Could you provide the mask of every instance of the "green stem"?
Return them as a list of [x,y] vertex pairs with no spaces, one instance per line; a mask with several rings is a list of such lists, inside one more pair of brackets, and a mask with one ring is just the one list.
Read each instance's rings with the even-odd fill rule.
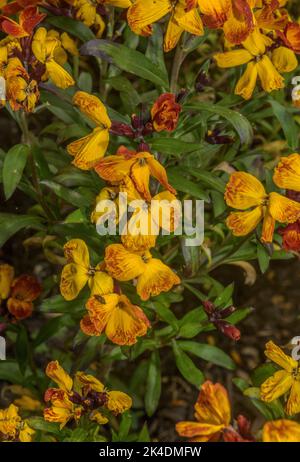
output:
[[45,213],[49,221],[54,221],[55,217],[53,213],[45,201],[42,189],[39,182],[39,178],[34,158],[32,152],[32,138],[29,130],[27,118],[25,112],[20,113],[19,123],[22,133],[22,139],[24,144],[28,145],[30,149],[29,156],[29,161],[31,170],[32,182],[37,195],[38,201]]
[[171,76],[170,89],[171,93],[176,93],[177,89],[179,74],[181,66],[183,62],[187,55],[187,53],[183,50],[182,45],[181,43],[177,45],[172,67]]

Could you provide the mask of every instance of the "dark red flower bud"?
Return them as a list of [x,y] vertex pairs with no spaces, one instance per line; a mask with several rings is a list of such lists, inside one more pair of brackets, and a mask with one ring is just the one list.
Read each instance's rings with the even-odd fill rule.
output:
[[234,312],[236,311],[236,307],[232,306],[225,308],[220,311],[219,314],[221,318],[225,318],[229,316]]
[[145,136],[149,135],[149,134],[153,133],[154,130],[152,122],[147,122],[145,126],[142,131],[142,135]]
[[202,304],[206,313],[209,315],[212,315],[215,311],[215,307],[213,303],[208,300],[207,301],[203,301]]
[[206,85],[207,87],[210,83],[210,80],[206,72],[202,70],[198,75],[196,79],[195,87],[196,91],[200,92],[204,91]]
[[126,124],[120,122],[114,121],[113,120],[110,130],[110,132],[113,134],[121,136],[126,136],[132,138],[134,138],[135,135],[133,130],[132,127]]
[[241,335],[240,330],[233,325],[225,321],[218,320],[214,323],[216,327],[220,332],[221,332],[227,337],[235,341],[237,341],[239,340]]
[[185,99],[188,94],[188,90],[184,89],[182,89],[177,93],[176,97],[176,101],[178,104],[182,104],[183,103]]
[[244,416],[242,415],[238,415],[237,419],[236,419],[239,432],[241,436],[249,441],[254,440],[254,438],[252,434],[251,433],[251,421]]
[[150,152],[150,148],[148,144],[143,142],[141,143],[140,143],[137,149],[138,152]]
[[131,119],[132,127],[137,130],[143,128],[143,123],[140,117],[135,114],[132,114]]
[[291,190],[287,190],[286,192],[286,196],[290,199],[291,199],[297,202],[300,202],[300,192],[295,191]]
[[288,224],[285,228],[282,227],[278,229],[279,234],[282,236],[283,240],[282,246],[284,250],[288,251],[292,251],[299,252],[300,250],[300,221],[295,222],[297,223]]

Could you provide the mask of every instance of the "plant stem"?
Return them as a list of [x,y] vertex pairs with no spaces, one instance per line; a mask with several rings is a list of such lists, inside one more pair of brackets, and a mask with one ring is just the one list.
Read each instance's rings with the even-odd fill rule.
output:
[[187,54],[184,51],[180,42],[177,46],[174,58],[172,67],[171,76],[170,89],[171,93],[176,93],[177,89],[178,81],[179,74],[181,66]]
[[32,139],[29,131],[27,118],[25,112],[20,113],[19,123],[22,133],[22,137],[24,144],[28,145],[30,149],[29,156],[29,161],[31,170],[32,182],[37,195],[38,200],[46,215],[51,222],[55,217],[53,213],[45,201],[43,193],[40,185],[39,180],[38,174],[34,158],[32,152]]

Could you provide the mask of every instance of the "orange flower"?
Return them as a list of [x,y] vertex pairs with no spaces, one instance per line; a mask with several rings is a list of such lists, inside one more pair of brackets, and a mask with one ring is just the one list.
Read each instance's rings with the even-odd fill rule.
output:
[[226,389],[219,383],[214,384],[210,381],[205,381],[202,386],[195,407],[195,416],[196,422],[192,422],[186,421],[177,423],[176,430],[180,436],[188,437],[191,442],[198,442],[219,441],[224,430],[230,425],[231,415],[230,405],[228,395]]
[[287,225],[285,228],[279,228],[278,232],[282,236],[283,240],[283,246],[284,250],[288,251],[292,251],[299,252],[300,250],[300,220],[295,223]]
[[286,26],[283,32],[278,33],[279,37],[283,40],[286,46],[294,51],[295,53],[300,54],[300,24],[289,22]]
[[222,28],[226,38],[231,44],[239,44],[246,40],[246,39],[254,29],[254,17],[251,6],[252,1],[246,0],[216,0],[214,1],[208,0],[199,1],[201,11],[204,15],[203,18],[204,24],[211,28]]
[[263,428],[263,434],[262,436],[263,442],[300,442],[300,424],[296,422],[290,420],[284,419],[280,419],[282,420],[278,420],[266,422]]
[[257,178],[250,174],[243,172],[236,172],[231,175],[226,187],[225,198],[227,205],[236,209],[243,210],[240,212],[232,212],[228,217],[226,221],[227,226],[230,228],[235,236],[244,236],[252,232],[263,219],[262,235],[260,239],[264,242],[272,242],[276,221],[283,223],[292,223],[297,221],[300,217],[300,204],[275,192],[267,194],[262,184]]
[[100,335],[103,331],[113,343],[120,345],[131,345],[137,343],[137,338],[145,335],[150,326],[150,322],[143,312],[140,307],[131,304],[128,298],[125,295],[111,294],[100,296],[94,296],[89,299],[86,306],[89,314],[81,321],[81,329],[88,335]]
[[19,19],[19,23],[5,16],[0,16],[0,27],[4,32],[17,38],[27,37],[31,35],[34,29],[46,16],[46,14],[42,14],[38,12],[38,8],[35,6],[27,6],[20,14]]
[[20,276],[14,280],[12,284],[11,289],[10,297],[7,302],[7,307],[9,311],[17,320],[21,320],[31,316],[33,309],[33,301],[38,298],[42,290],[42,287],[34,276],[26,275],[26,274]]
[[122,244],[112,244],[107,247],[105,253],[105,262],[107,270],[112,277],[120,281],[129,281],[137,278],[137,284],[136,289],[138,294],[142,300],[147,300],[152,296],[156,296],[163,292],[167,292],[175,285],[180,284],[180,278],[166,265],[158,259],[152,257],[150,251],[138,252],[134,252],[128,251]]
[[166,171],[162,165],[155,159],[153,155],[148,152],[137,152],[128,150],[124,145],[118,149],[116,155],[108,156],[102,159],[96,164],[95,169],[99,176],[110,183],[117,184],[122,182],[126,176],[130,176],[137,190],[146,201],[151,201],[151,195],[149,189],[149,180],[151,175],[158,180],[169,192],[176,194],[176,192],[168,182]]
[[175,95],[171,93],[164,93],[156,100],[151,110],[151,115],[154,129],[158,132],[163,130],[172,131],[176,128],[178,122],[179,114],[181,110],[181,106],[176,101]]
[[14,269],[11,265],[5,264],[0,264],[0,301],[8,298],[9,296],[11,286],[14,276]]

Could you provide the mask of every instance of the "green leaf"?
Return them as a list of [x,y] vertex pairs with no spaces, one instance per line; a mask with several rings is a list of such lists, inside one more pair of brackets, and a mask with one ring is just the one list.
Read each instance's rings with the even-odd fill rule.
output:
[[19,330],[16,341],[16,358],[22,375],[24,375],[28,363],[29,355],[29,344],[27,332],[24,326],[20,324],[19,329]]
[[157,313],[160,319],[167,323],[171,325],[176,332],[178,329],[178,321],[176,317],[171,310],[171,309],[158,301],[156,302],[154,298],[153,302],[151,301],[148,305],[153,311]]
[[41,217],[26,215],[17,215],[5,213],[0,213],[0,247],[2,247],[8,239],[20,230],[24,228],[30,227],[41,230],[44,228],[41,222],[42,218]]
[[84,309],[85,304],[88,298],[88,293],[82,292],[74,301],[67,301],[60,295],[56,295],[52,297],[43,300],[39,307],[40,311],[48,313],[67,313],[71,314],[77,312],[79,312]]
[[147,442],[151,442],[151,439],[148,428],[146,421],[143,426],[141,431],[140,432],[138,437],[137,442],[143,442],[143,443]]
[[191,353],[200,358],[213,363],[214,364],[221,366],[229,370],[233,370],[236,368],[235,364],[231,358],[225,353],[220,349],[214,346],[206,344],[201,344],[197,342],[193,341],[177,341],[177,343],[182,350]]
[[27,419],[27,421],[30,427],[36,430],[41,431],[48,433],[52,433],[58,436],[62,436],[62,432],[65,432],[61,430],[60,431],[59,425],[58,423],[50,422],[45,421],[42,417],[31,417]]
[[192,181],[187,179],[176,168],[169,168],[168,171],[168,178],[171,185],[177,190],[183,192],[192,196],[198,199],[202,199],[207,202],[211,202],[209,196],[199,185]]
[[74,36],[78,38],[83,42],[85,42],[93,39],[95,36],[89,27],[88,27],[80,21],[64,16],[51,16],[46,18],[46,22],[51,25],[63,30],[65,32],[67,32]]
[[86,92],[88,93],[92,93],[93,85],[92,77],[90,73],[86,72],[81,72],[78,79],[78,86],[81,90]]
[[40,182],[40,183],[46,186],[52,190],[57,196],[69,203],[77,207],[86,207],[89,205],[86,199],[83,195],[76,191],[65,187],[53,181],[49,180],[44,180]]
[[254,386],[259,387],[260,387],[262,383],[275,373],[278,369],[274,364],[270,363],[266,363],[258,367],[253,371],[251,375],[251,379],[253,383]]
[[127,411],[122,416],[118,434],[118,438],[117,441],[124,442],[125,442],[129,434],[132,424],[132,417],[131,413]]
[[25,167],[29,153],[30,149],[28,145],[22,144],[17,144],[8,151],[6,155],[4,160],[2,176],[3,180],[4,192],[6,199],[10,198],[14,192],[22,177],[23,171]]
[[293,115],[289,112],[287,108],[282,105],[278,102],[270,99],[269,101],[272,107],[274,114],[278,120],[281,126],[284,133],[286,139],[290,147],[290,148],[294,150],[298,148],[298,143],[299,129],[296,124]]
[[190,383],[199,389],[204,380],[204,374],[198,369],[190,358],[180,347],[174,339],[172,343],[173,352],[175,357],[176,366],[184,378]]
[[260,243],[258,243],[257,250],[257,256],[259,264],[260,269],[262,273],[265,273],[267,270],[269,266],[270,260],[271,258],[266,248]]
[[58,332],[63,326],[66,319],[66,316],[59,316],[49,320],[47,323],[43,324],[43,325],[34,341],[34,346],[36,347],[42,343],[46,341]]
[[104,59],[120,68],[121,69],[151,82],[157,85],[167,88],[168,86],[168,76],[163,70],[158,68],[150,59],[146,58],[144,54],[140,52],[127,47],[124,45],[117,43],[110,42],[106,40],[96,39],[97,40],[92,40],[84,44],[81,48],[81,55],[86,55],[93,56]]
[[183,107],[183,111],[205,111],[209,113],[214,115],[218,115],[223,118],[227,120],[234,128],[237,132],[240,138],[242,144],[246,144],[247,145],[251,144],[253,137],[253,130],[251,125],[247,119],[240,113],[238,112],[219,105],[214,105],[210,103],[200,102],[189,104]]
[[0,363],[0,380],[6,381],[10,382],[14,384],[15,383],[22,384],[24,379],[23,380],[23,375],[21,374],[19,366],[17,362],[16,361],[6,360],[1,360]]
[[214,174],[210,172],[206,171],[201,171],[191,168],[186,168],[183,170],[187,171],[201,182],[206,187],[217,191],[223,194],[224,194],[225,188],[225,182],[218,177]]
[[227,304],[231,302],[232,295],[234,290],[234,283],[231,283],[226,287],[222,293],[218,296],[214,302],[214,305],[217,307],[221,307],[221,306],[225,307]]
[[147,381],[145,399],[145,406],[147,414],[150,418],[153,415],[158,406],[161,393],[161,376],[160,359],[159,352],[155,350],[151,355],[148,365]]
[[191,152],[199,150],[199,143],[193,143],[184,141],[177,138],[153,138],[148,142],[153,150],[161,152],[166,155],[173,155],[178,157],[182,154]]

